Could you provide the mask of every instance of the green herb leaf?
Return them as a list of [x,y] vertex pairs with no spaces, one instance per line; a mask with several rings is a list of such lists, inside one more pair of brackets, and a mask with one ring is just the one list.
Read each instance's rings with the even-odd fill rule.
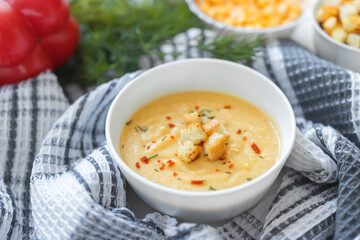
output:
[[144,160],[148,160],[156,157],[160,154],[156,154],[150,157],[148,157]]
[[260,158],[263,158],[263,156],[259,155]]
[[210,184],[209,189],[210,190],[215,190],[217,189],[213,188]]
[[140,131],[138,130],[145,132],[149,129],[146,127],[140,127],[138,124],[135,128],[136,132]]
[[216,117],[214,116],[209,116],[208,119],[214,119]]
[[247,178],[246,177],[247,181],[251,181],[253,179],[251,178]]
[[190,113],[194,113],[193,109],[192,111],[187,112],[190,114]]
[[154,171],[158,172],[157,168],[156,170],[155,168]]
[[132,120],[130,120],[127,122],[126,123],[127,126],[131,124],[132,122]]
[[231,172],[230,172],[226,172],[224,173],[231,174]]
[[124,144],[122,144],[122,148],[124,149]]

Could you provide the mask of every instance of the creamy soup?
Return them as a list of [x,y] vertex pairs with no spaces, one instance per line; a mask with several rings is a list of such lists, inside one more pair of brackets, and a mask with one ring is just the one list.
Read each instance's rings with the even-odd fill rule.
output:
[[[276,127],[270,117],[255,106],[244,100],[229,95],[212,92],[183,92],[160,98],[143,107],[133,114],[124,127],[120,137],[120,154],[124,162],[135,172],[153,182],[172,188],[194,191],[213,191],[233,187],[253,180],[268,171],[280,157],[280,141]],[[209,154],[205,153],[204,141],[193,145],[201,152],[196,159],[186,162],[179,157],[179,147],[184,145],[183,132],[186,127],[184,116],[195,112],[200,114],[203,126],[210,121],[219,121],[226,131],[226,141],[223,155],[215,159],[209,159]]]

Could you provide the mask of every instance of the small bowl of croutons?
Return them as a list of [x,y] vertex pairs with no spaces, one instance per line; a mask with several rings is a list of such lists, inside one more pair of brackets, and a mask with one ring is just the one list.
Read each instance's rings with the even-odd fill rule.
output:
[[353,71],[360,72],[360,0],[345,1],[339,0],[317,0],[313,6],[311,17],[312,24],[315,30],[314,37],[316,52],[321,57]]
[[266,195],[285,163],[294,145],[296,133],[296,126],[294,113],[288,100],[284,94],[273,82],[263,75],[248,67],[230,61],[202,58],[204,59],[190,59],[163,64],[147,71],[139,75],[121,90],[111,105],[107,115],[105,130],[107,143],[111,154],[129,184],[144,201],[158,211],[184,220],[198,222],[211,222],[231,218],[248,209]]
[[201,20],[212,27],[225,33],[236,34],[249,37],[255,37],[261,35],[265,36],[269,40],[282,37],[289,37],[295,28],[306,19],[308,7],[310,4],[309,0],[280,0],[276,1],[268,0],[258,0],[260,1],[250,0],[186,0],[190,10]]

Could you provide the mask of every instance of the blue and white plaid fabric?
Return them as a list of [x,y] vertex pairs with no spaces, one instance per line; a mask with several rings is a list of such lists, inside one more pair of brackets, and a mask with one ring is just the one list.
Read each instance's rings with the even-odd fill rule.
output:
[[[267,196],[254,207],[218,227],[192,223],[180,223],[174,218],[154,212],[141,219],[135,217],[127,202],[125,180],[108,151],[104,135],[105,118],[111,102],[120,90],[143,71],[132,73],[100,86],[82,96],[70,106],[53,72],[46,72],[33,79],[16,85],[0,87],[0,239],[195,239],[360,239],[360,184],[359,117],[360,75],[338,67],[320,59],[289,40],[269,43],[252,67],[268,76],[285,92],[293,106],[297,116],[298,130],[296,143],[285,167]],[[191,29],[185,33],[180,34],[160,48],[165,54],[165,62],[186,58],[209,56],[195,48],[200,35],[199,29]],[[149,67],[162,62],[152,56],[144,56],[139,63],[143,67]],[[181,53],[175,60],[174,51]],[[207,32],[210,39],[213,32]]]

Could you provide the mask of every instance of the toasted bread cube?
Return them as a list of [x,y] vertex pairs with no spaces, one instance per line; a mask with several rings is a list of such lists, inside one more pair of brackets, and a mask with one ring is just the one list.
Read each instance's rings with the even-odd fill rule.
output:
[[198,144],[203,141],[205,141],[208,137],[208,136],[199,123],[190,123],[190,124],[183,128],[181,132],[181,139],[183,143],[187,141],[190,141],[194,143],[192,144]]
[[331,6],[322,6],[322,7],[318,9],[316,13],[316,17],[317,21],[321,23],[325,21],[327,19],[331,17],[337,17],[338,13],[339,13],[339,9],[337,7]]
[[335,28],[331,33],[331,36],[336,40],[340,41],[341,42],[345,42],[346,38],[347,38],[347,34],[345,30],[344,30],[340,27]]
[[210,136],[204,144],[204,150],[208,159],[209,159],[212,161],[219,159],[226,151],[227,148],[226,143],[226,137],[222,134],[215,132]]
[[189,125],[187,124],[195,123],[202,124],[201,115],[198,111],[192,111],[190,112],[185,114],[184,119],[186,124]]
[[350,33],[347,38],[346,43],[350,45],[351,46],[358,48],[360,48],[360,36],[359,34],[351,33]]
[[342,22],[342,26],[345,31],[349,32],[353,32],[357,29],[360,29],[360,16],[356,15],[354,15],[343,19]]
[[329,34],[331,34],[331,33],[335,28],[339,27],[339,23],[336,17],[331,17],[329,18],[324,22],[322,26],[325,32]]
[[197,159],[200,155],[200,151],[197,145],[196,147],[191,141],[186,141],[185,143],[179,146],[178,151],[178,157],[183,161],[186,163],[189,163]]
[[203,128],[207,134],[209,136],[216,132],[225,135],[227,137],[229,135],[225,128],[218,120],[214,119],[210,121],[205,123],[203,126]]
[[341,21],[342,21],[347,18],[351,16],[357,15],[357,8],[355,4],[353,4],[349,3],[349,4],[342,5],[340,8],[339,15]]

